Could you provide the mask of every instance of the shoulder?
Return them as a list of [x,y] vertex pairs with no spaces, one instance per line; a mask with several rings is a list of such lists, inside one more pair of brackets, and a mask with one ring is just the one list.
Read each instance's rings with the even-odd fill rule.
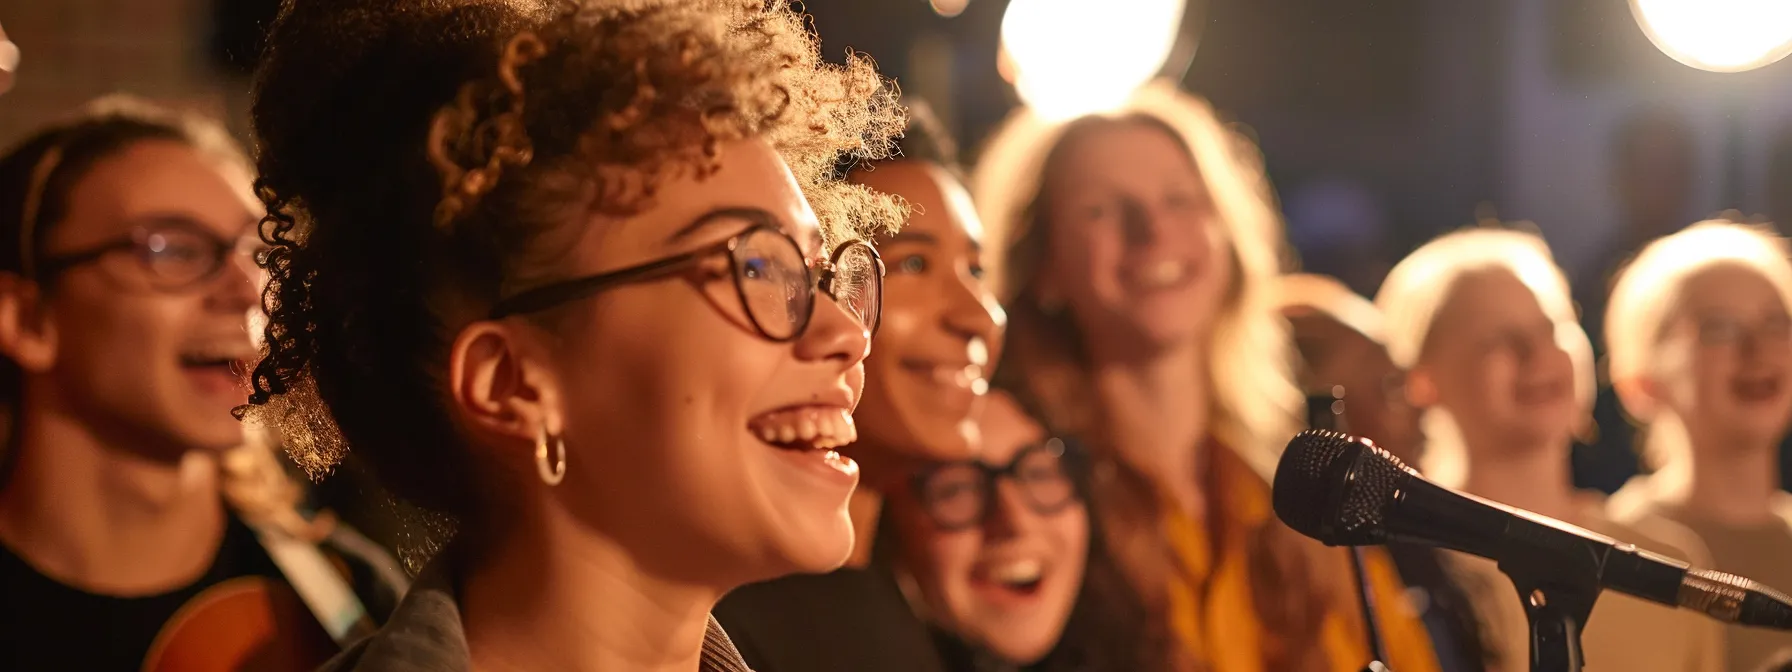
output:
[[1586,526],[1591,530],[1637,546],[1646,550],[1676,558],[1697,566],[1709,566],[1712,562],[1710,552],[1698,536],[1689,528],[1667,517],[1644,496],[1639,493],[1633,501],[1625,490],[1641,486],[1635,480],[1620,491],[1621,497],[1589,499],[1589,505],[1583,510]]

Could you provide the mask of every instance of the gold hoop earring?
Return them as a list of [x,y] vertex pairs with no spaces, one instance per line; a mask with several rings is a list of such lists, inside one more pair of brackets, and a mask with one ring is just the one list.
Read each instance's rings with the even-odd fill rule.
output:
[[549,434],[544,423],[538,435],[535,450],[535,460],[539,476],[544,483],[549,486],[554,486],[558,484],[564,479],[566,467],[566,453],[563,439],[557,436],[552,438],[555,453],[553,463],[549,462],[549,447],[550,439]]

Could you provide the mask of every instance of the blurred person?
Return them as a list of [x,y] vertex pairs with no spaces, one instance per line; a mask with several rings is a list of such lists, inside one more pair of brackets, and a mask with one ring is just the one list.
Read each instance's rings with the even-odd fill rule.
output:
[[[1089,544],[1089,512],[1079,493],[1072,448],[1051,436],[1010,397],[994,391],[978,415],[984,447],[975,459],[931,464],[916,470],[908,488],[891,493],[889,504],[901,572],[911,580],[931,622],[949,639],[966,644],[948,658],[950,671],[1028,666],[1045,658],[1061,638],[1082,585]],[[978,665],[975,651],[993,659]]]
[[[1326,548],[1282,526],[1270,510],[1268,481],[1281,449],[1301,424],[1302,397],[1292,378],[1290,338],[1273,300],[1273,283],[1283,261],[1282,232],[1256,150],[1218,120],[1207,104],[1160,82],[1145,89],[1122,111],[1055,124],[1024,113],[1010,120],[986,149],[975,182],[978,205],[1004,255],[996,275],[1011,318],[1001,385],[1038,410],[1050,432],[1088,445],[1094,465],[1090,496],[1096,529],[1148,614],[1143,640],[1175,670],[1359,670],[1371,660],[1344,550]],[[1368,566],[1392,668],[1408,672],[1437,669],[1430,643],[1385,555]]]
[[[1575,490],[1569,472],[1569,451],[1577,432],[1585,431],[1594,393],[1590,344],[1577,324],[1566,281],[1542,239],[1532,233],[1482,227],[1444,235],[1419,248],[1395,266],[1374,301],[1386,319],[1389,356],[1407,371],[1407,398],[1423,411],[1427,443],[1421,464],[1429,479],[1453,488],[1553,518],[1698,565],[1708,556],[1687,529],[1660,519],[1634,525],[1607,517],[1602,493]],[[1722,648],[1715,624],[1702,616],[1618,594],[1600,596],[1582,638],[1588,670],[1721,670]],[[1492,561],[1451,552],[1448,557],[1492,641],[1489,670],[1526,670],[1530,649],[1526,616],[1514,586]]]
[[63,121],[36,131],[0,158],[0,399],[4,401],[5,447],[0,449],[0,594],[6,595],[8,627],[0,628],[0,656],[19,669],[136,670],[199,642],[214,649],[255,646],[249,640],[210,641],[183,628],[215,626],[206,608],[263,579],[281,597],[289,585],[311,604],[273,634],[293,659],[260,661],[260,669],[310,669],[335,652],[336,643],[365,633],[393,607],[404,580],[391,559],[350,531],[297,513],[300,493],[272,454],[271,437],[248,431],[229,414],[243,397],[242,363],[255,355],[248,327],[258,290],[256,222],[261,211],[251,195],[247,160],[217,123],[122,96],[96,100]]
[[904,598],[888,563],[872,561],[884,545],[879,540],[884,497],[908,488],[905,476],[916,463],[972,459],[983,444],[974,418],[987,389],[986,371],[999,344],[1004,315],[983,283],[983,230],[959,177],[953,144],[923,105],[914,105],[896,157],[848,169],[849,180],[906,199],[912,211],[901,231],[875,238],[887,269],[882,324],[866,362],[865,395],[854,417],[858,427],[857,441],[842,450],[861,464],[862,485],[853,495],[854,555],[846,568],[821,576],[794,576],[743,587],[726,597],[717,608],[718,619],[729,629],[747,662],[760,672],[852,670],[918,672],[942,669],[924,625]]
[[[1611,498],[1607,508],[1620,522],[1664,517],[1692,529],[1710,552],[1714,569],[1747,577],[1781,589],[1792,587],[1792,496],[1781,490],[1778,449],[1792,422],[1792,270],[1785,241],[1766,228],[1709,220],[1649,243],[1619,277],[1605,316],[1611,377],[1629,415],[1638,421],[1645,444],[1644,460],[1655,473],[1635,478]],[[1725,627],[1727,669],[1737,672],[1755,670],[1782,648],[1792,647],[1792,634],[1765,628]]]
[[[1370,439],[1408,464],[1419,465],[1424,441],[1418,413],[1406,400],[1405,373],[1394,365],[1385,348],[1385,328],[1378,308],[1334,278],[1297,273],[1279,278],[1279,301],[1284,315],[1289,319],[1301,361],[1298,379],[1310,398],[1342,400],[1341,426],[1331,428]],[[1439,551],[1428,547],[1393,543],[1386,545],[1436,647],[1441,670],[1484,670],[1486,655],[1480,627],[1466,593],[1446,571]]]
[[848,501],[859,479],[857,465],[834,450],[852,442],[868,344],[879,323],[883,264],[863,236],[900,224],[900,205],[831,175],[840,154],[882,157],[902,122],[892,89],[862,57],[825,65],[803,16],[784,4],[742,0],[663,0],[542,4],[479,0],[343,0],[284,4],[257,72],[252,105],[270,276],[266,345],[243,416],[283,428],[305,466],[328,470],[349,450],[366,459],[384,486],[415,505],[454,517],[457,526],[385,626],[330,663],[328,670],[661,670],[737,672],[748,668],[710,612],[725,593],[746,583],[840,567],[854,547]]

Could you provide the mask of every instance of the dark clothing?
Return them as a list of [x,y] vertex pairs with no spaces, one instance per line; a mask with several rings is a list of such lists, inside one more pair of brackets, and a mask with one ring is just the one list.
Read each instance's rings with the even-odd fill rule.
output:
[[[196,582],[165,593],[138,597],[117,597],[92,593],[66,585],[41,573],[10,549],[0,545],[0,595],[6,620],[0,624],[0,656],[8,669],[25,671],[66,670],[135,672],[141,669],[152,643],[176,612],[212,587],[239,576],[284,579],[252,529],[232,514],[211,566]],[[348,554],[336,553],[354,576],[350,583],[377,621],[396,601],[397,590],[377,585],[381,569]]]
[[[355,644],[324,666],[318,672],[471,672],[471,656],[459,609],[457,593],[444,559],[438,559],[419,578],[383,628],[371,636]],[[711,617],[704,639],[699,666],[700,672],[751,672],[717,622]]]
[[944,672],[927,628],[911,609],[892,576],[886,570],[874,569],[844,569],[821,575],[797,575],[745,586],[727,595],[714,612],[736,640],[745,659],[760,672]]
[[1485,669],[1486,651],[1480,626],[1467,596],[1446,571],[1437,549],[1406,544],[1389,544],[1387,548],[1409,593],[1418,593],[1412,603],[1421,607],[1420,619],[1431,638],[1441,672],[1481,672]]
[[197,581],[166,593],[137,597],[116,597],[91,593],[64,584],[39,572],[10,549],[0,545],[0,595],[4,598],[7,622],[0,626],[0,658],[5,658],[10,669],[26,671],[78,669],[82,670],[134,672],[141,668],[150,647],[163,627],[181,607],[207,589],[229,579],[246,576],[280,577],[278,569],[248,527],[232,516],[213,563]]

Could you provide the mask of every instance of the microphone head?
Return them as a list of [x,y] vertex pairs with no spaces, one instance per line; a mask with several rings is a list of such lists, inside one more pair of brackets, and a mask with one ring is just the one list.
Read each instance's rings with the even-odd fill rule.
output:
[[1330,430],[1306,430],[1290,441],[1279,462],[1272,484],[1272,505],[1277,516],[1293,530],[1329,545],[1372,545],[1386,542],[1383,526],[1387,507],[1391,504],[1402,480],[1412,473],[1399,460],[1367,440]]

